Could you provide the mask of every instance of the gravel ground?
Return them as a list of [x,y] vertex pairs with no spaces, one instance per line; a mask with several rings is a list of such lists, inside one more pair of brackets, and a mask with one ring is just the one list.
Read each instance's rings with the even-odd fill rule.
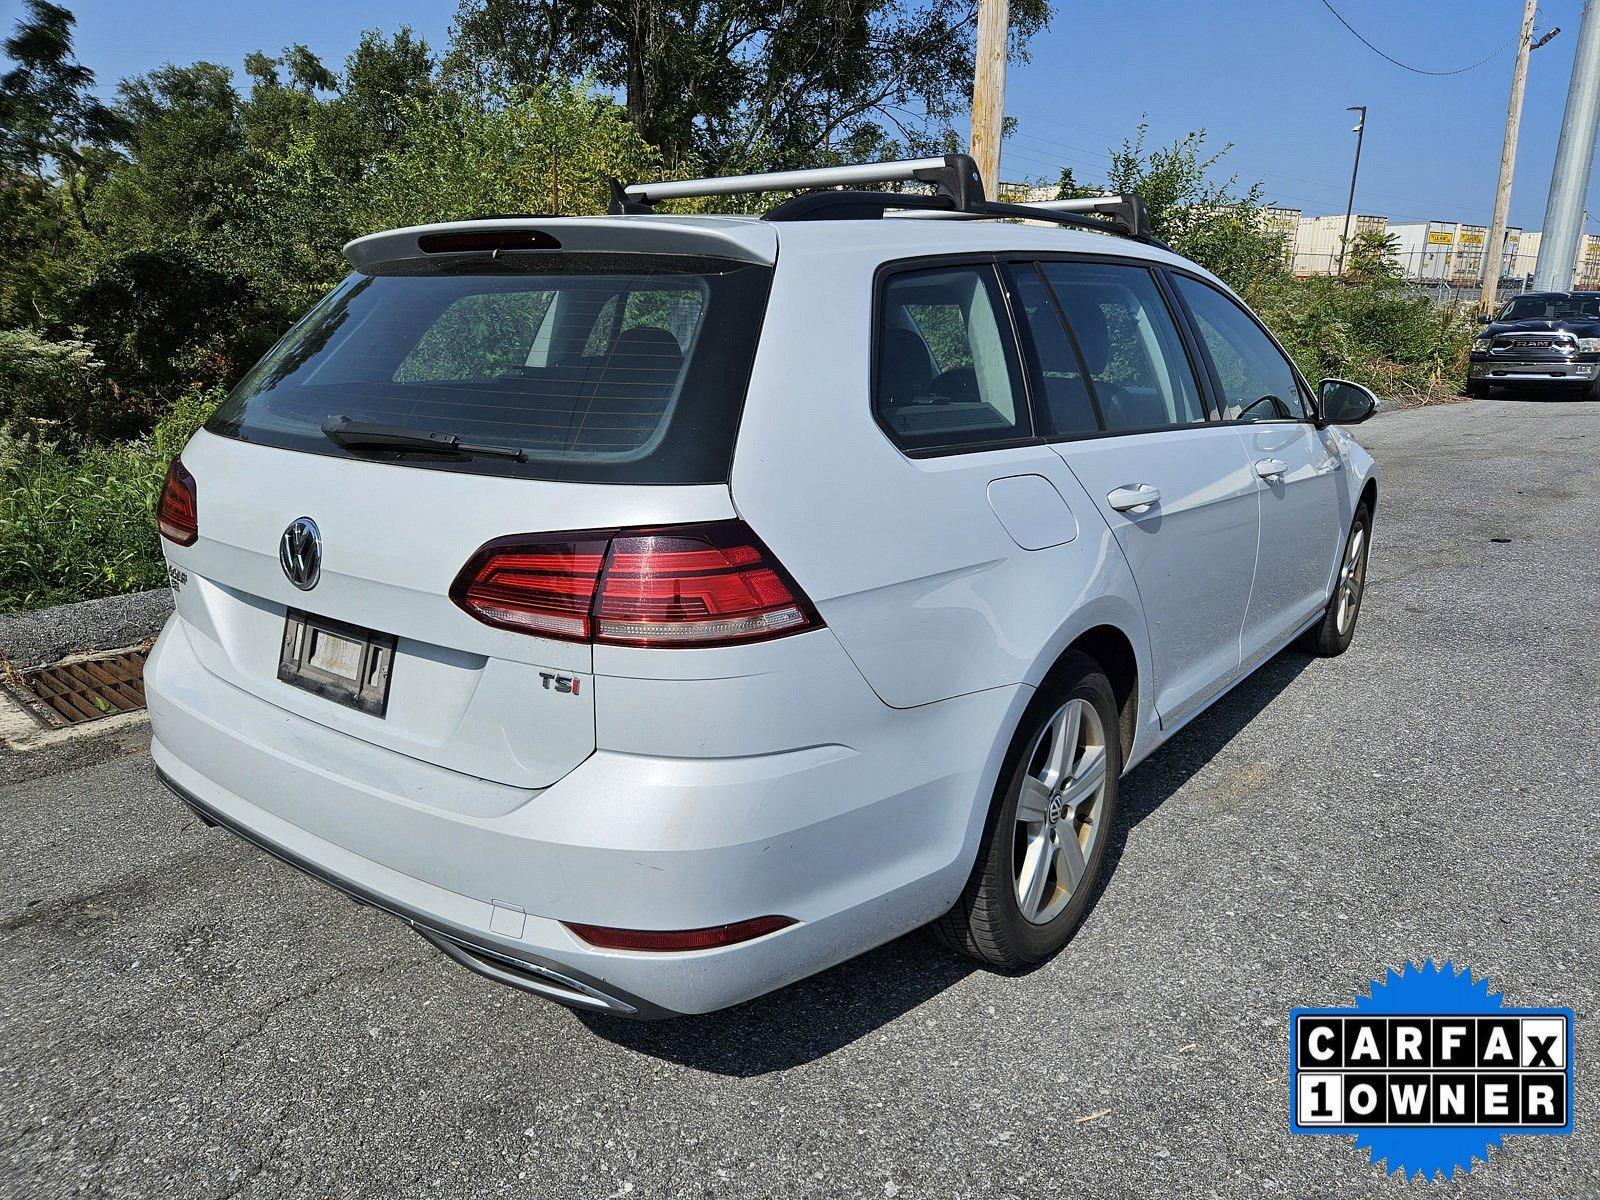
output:
[[0,656],[21,669],[56,660],[70,653],[116,649],[137,643],[157,632],[174,607],[170,590],[163,588],[132,594],[82,602],[17,614],[0,614]]
[[1388,414],[1359,431],[1385,467],[1366,610],[1352,652],[1332,662],[1281,655],[1126,780],[1110,878],[1074,943],[1026,977],[989,975],[913,937],[730,1013],[657,1025],[611,1025],[504,990],[450,965],[396,922],[354,905],[189,817],[155,785],[137,737],[9,760],[0,793],[0,1191],[9,1196],[1130,1196],[1364,1196],[1410,1192],[1338,1137],[1286,1132],[1286,1014],[1297,1005],[1346,1005],[1371,975],[1414,958],[1451,958],[1488,974],[1512,1005],[1564,1004],[1577,1011],[1577,1134],[1510,1138],[1470,1175],[1433,1186],[1434,1196],[1600,1197],[1595,1006],[1600,980],[1600,866],[1593,836],[1600,792],[1600,632],[1595,613],[1600,542],[1600,404],[1488,401]]

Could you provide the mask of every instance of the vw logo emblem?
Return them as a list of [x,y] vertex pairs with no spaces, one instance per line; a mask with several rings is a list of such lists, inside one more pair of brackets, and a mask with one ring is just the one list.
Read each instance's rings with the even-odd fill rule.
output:
[[299,517],[284,530],[279,547],[279,560],[285,575],[294,586],[303,591],[313,589],[320,579],[322,551],[320,532],[315,522],[310,517]]

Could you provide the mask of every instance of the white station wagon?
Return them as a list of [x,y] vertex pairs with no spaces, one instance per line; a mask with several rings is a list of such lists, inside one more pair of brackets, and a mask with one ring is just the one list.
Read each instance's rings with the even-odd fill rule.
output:
[[[1096,891],[1124,773],[1261,663],[1297,640],[1318,655],[1343,652],[1357,623],[1376,496],[1372,459],[1337,426],[1365,420],[1377,402],[1364,388],[1330,379],[1311,389],[1267,330],[1218,280],[1153,240],[1133,196],[1022,206],[986,202],[971,159],[956,157],[616,189],[612,216],[496,218],[395,230],[346,246],[353,273],[268,352],[171,466],[159,513],[177,606],[146,668],[159,776],[195,812],[358,899],[401,917],[453,959],[491,978],[581,1008],[642,1017],[706,1012],[765,993],[921,926],[1001,970],[1037,962],[1065,944]],[[675,196],[805,189],[758,218],[655,215],[652,203]],[[918,179],[932,192],[838,190]]]

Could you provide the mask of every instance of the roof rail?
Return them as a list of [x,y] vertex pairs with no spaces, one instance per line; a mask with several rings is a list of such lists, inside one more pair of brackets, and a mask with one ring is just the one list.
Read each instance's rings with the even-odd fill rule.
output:
[[[1013,218],[1037,220],[1115,234],[1157,245],[1145,204],[1134,194],[1026,203],[1010,203],[985,200],[982,177],[969,154],[951,154],[939,157],[708,178],[628,184],[611,181],[611,215],[652,214],[657,200],[786,191],[802,192],[766,211],[764,219],[772,221],[879,219],[890,210],[901,216],[958,219]],[[934,185],[934,194],[850,190],[858,185],[921,181]]]
[[613,180],[610,212],[614,215],[652,211],[655,202],[666,199],[743,194],[901,182],[923,182],[933,184],[937,194],[956,210],[969,211],[984,200],[983,182],[973,159],[967,154],[950,154],[939,157],[684,180],[676,180],[623,185]]

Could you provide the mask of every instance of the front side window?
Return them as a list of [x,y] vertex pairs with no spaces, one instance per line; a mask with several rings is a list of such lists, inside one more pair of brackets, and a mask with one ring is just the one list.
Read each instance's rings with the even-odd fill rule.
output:
[[522,450],[524,462],[501,457],[449,458],[411,453],[376,454],[407,466],[589,482],[725,483],[771,275],[768,268],[715,259],[598,255],[566,260],[548,258],[466,269],[418,260],[390,273],[356,274],[326,298],[242,380],[206,426],[213,434],[324,455],[375,457],[337,444],[322,431],[334,419],[456,435],[463,441]]
[[1108,433],[1203,423],[1207,420],[1204,404],[1175,322],[1153,275],[1146,268],[1102,263],[1048,262],[1041,267],[1078,346]]
[[932,450],[1005,442],[1032,435],[1008,319],[992,267],[986,264],[904,272],[892,276],[883,286],[877,322],[874,406],[877,418],[896,443],[906,450]]
[[1287,359],[1261,328],[1236,302],[1212,287],[1188,276],[1174,275],[1175,284],[1193,316],[1220,383],[1224,419],[1250,422],[1304,419],[1305,412],[1296,375]]

